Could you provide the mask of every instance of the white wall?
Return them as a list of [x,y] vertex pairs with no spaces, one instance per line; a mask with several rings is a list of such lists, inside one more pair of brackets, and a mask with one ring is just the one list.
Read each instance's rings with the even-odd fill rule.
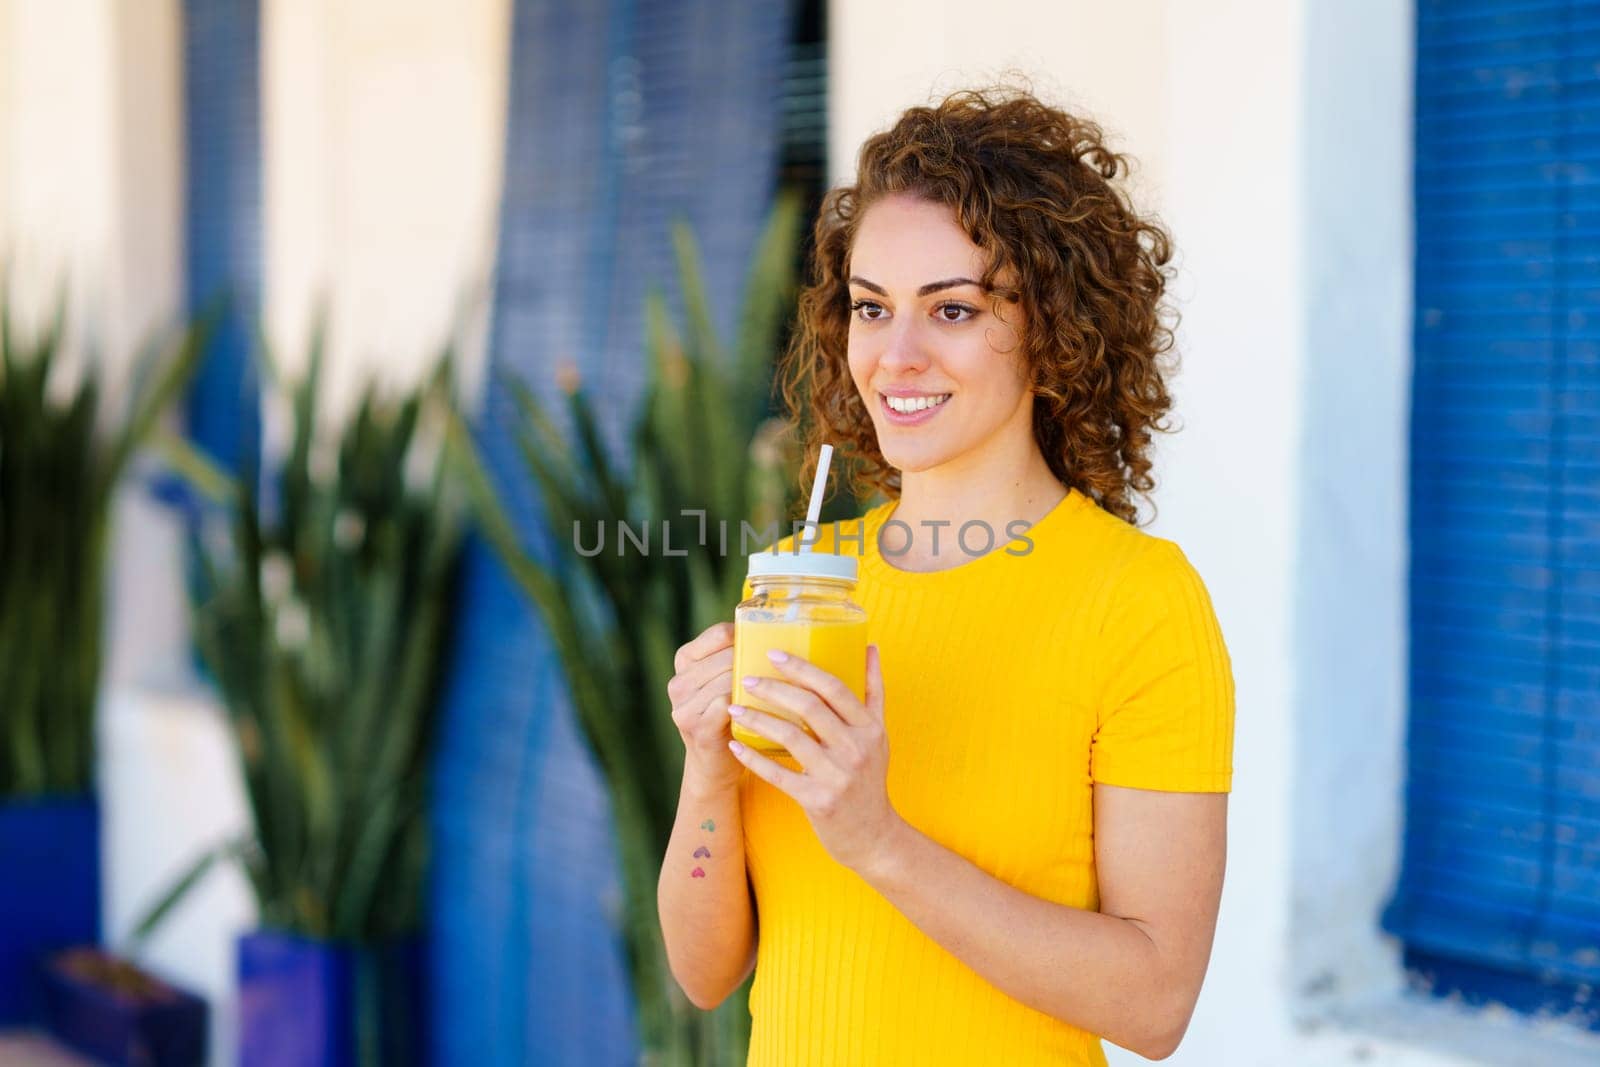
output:
[[16,84],[18,71],[14,51],[11,7],[0,5],[0,250],[10,246],[10,221],[12,149]]
[[[93,350],[103,362],[110,408],[114,406],[130,356],[159,330],[172,326],[181,308],[182,269],[179,11],[177,0],[150,0],[135,7],[92,0],[0,0],[0,258],[9,257],[17,312],[24,324],[37,324],[64,282],[69,288],[74,361]],[[125,681],[159,663],[171,664],[184,631],[181,585],[174,581],[177,541],[169,526],[131,494],[122,494],[116,508],[117,529],[110,576],[106,678]]]
[[13,87],[5,120],[9,162],[0,224],[13,265],[11,280],[21,315],[32,318],[43,312],[60,279],[70,279],[76,321],[103,321],[117,286],[113,268],[118,235],[113,214],[115,190],[113,19],[97,0],[67,0],[59,4],[7,0],[0,11],[8,25],[6,76]]
[[1184,367],[1173,391],[1182,432],[1162,442],[1158,461],[1164,476],[1155,531],[1182,544],[1208,584],[1233,658],[1237,690],[1234,794],[1231,800],[1229,870],[1211,972],[1178,1063],[1298,1063],[1272,1051],[1293,1047],[1283,988],[1287,974],[1292,713],[1293,572],[1299,491],[1295,444],[1302,413],[1304,279],[1298,219],[1302,209],[1301,133],[1303,4],[1236,3],[1171,6],[1159,60],[1168,71],[1164,106],[1171,164],[1160,209],[1181,251],[1177,296],[1183,317],[1178,340]]
[[[854,173],[857,149],[866,137],[891,123],[900,110],[957,89],[985,86],[1014,72],[1024,75],[1041,95],[1078,107],[1102,121],[1120,144],[1138,147],[1137,189],[1159,194],[1167,168],[1165,87],[1170,76],[1161,54],[1168,5],[1160,0],[1127,0],[1113,5],[1086,0],[1003,0],[985,5],[980,18],[967,6],[945,0],[885,0],[856,4],[834,1],[829,10],[829,161],[835,181]],[[1129,47],[1110,47],[1107,42],[1138,42],[1139,56]]]
[[[1405,458],[1409,371],[1411,4],[1317,0],[1139,0],[1123,4],[1006,0],[986,4],[981,19],[955,0],[831,5],[831,161],[836,177],[851,175],[859,142],[906,107],[1020,67],[1044,97],[1094,115],[1139,162],[1134,194],[1169,225],[1178,247],[1181,370],[1173,386],[1181,430],[1158,447],[1155,533],[1182,544],[1212,592],[1236,670],[1238,711],[1228,877],[1209,976],[1186,1041],[1170,1062],[1195,1065],[1593,1063],[1595,1045],[1572,1033],[1400,999],[1395,946],[1376,929],[1398,858],[1404,695]],[[1107,1048],[1114,1064],[1143,1062],[1120,1049]]]
[[444,6],[425,0],[269,0],[263,4],[264,232],[264,310],[268,331],[286,367],[299,368],[317,305],[325,301],[330,311],[330,410],[338,410],[370,374],[397,386],[417,381],[464,308],[470,307],[468,378],[476,381],[481,365],[502,178],[510,18],[509,0],[468,0]]
[[1306,273],[1304,413],[1297,450],[1302,488],[1297,578],[1293,894],[1294,953],[1289,979],[1294,989],[1320,1001],[1394,987],[1400,974],[1395,944],[1377,932],[1376,920],[1398,876],[1406,708],[1407,430],[1409,415],[1412,237],[1410,98],[1413,60],[1413,16],[1408,6],[1381,0],[1312,5],[1306,34],[1303,249]]
[[116,363],[155,329],[170,322],[180,299],[181,223],[177,0],[149,0],[134,9],[97,0],[0,0],[0,83],[0,165],[0,244],[11,256],[25,314],[53,295],[59,279],[70,278],[76,323],[92,325],[87,336]]

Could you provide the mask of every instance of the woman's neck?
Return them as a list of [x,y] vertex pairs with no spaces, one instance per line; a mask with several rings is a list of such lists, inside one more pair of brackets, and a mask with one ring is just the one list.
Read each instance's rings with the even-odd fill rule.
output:
[[[935,571],[958,566],[974,558],[962,551],[956,540],[963,524],[981,520],[995,533],[995,547],[1003,547],[1011,537],[1007,526],[1018,521],[1033,525],[1062,501],[1067,491],[1051,471],[1035,446],[1025,460],[1009,464],[1009,469],[950,469],[951,464],[919,472],[902,472],[901,495],[891,517],[912,529],[911,548],[892,562],[902,570]],[[979,542],[982,535],[974,533],[968,541]]]

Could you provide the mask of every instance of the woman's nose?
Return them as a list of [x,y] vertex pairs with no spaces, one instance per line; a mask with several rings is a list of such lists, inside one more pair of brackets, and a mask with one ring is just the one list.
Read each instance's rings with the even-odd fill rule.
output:
[[921,343],[913,324],[901,325],[897,323],[891,328],[879,361],[887,369],[898,371],[912,371],[925,369],[929,362],[929,358]]

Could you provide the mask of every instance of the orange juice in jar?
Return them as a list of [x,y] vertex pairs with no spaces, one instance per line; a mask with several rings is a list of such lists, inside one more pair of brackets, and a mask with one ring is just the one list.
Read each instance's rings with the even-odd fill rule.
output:
[[[866,611],[850,599],[857,582],[857,559],[829,552],[783,551],[752,554],[749,566],[750,597],[739,604],[735,612],[735,654],[733,702],[803,725],[793,713],[766,702],[742,686],[744,676],[782,678],[766,654],[774,648],[802,658],[840,679],[861,700],[865,695]],[[788,756],[784,747],[734,722],[731,730],[736,739],[769,756]]]

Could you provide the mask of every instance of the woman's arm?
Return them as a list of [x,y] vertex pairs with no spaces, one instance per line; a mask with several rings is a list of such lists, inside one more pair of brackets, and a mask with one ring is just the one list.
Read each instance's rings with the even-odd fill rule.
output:
[[674,826],[658,885],[658,910],[669,963],[673,975],[691,1002],[703,1010],[712,1010],[742,983],[754,965],[756,937],[753,904],[747,878],[737,783],[708,782],[691,767],[686,767]]
[[731,737],[728,712],[732,689],[734,627],[718,622],[676,651],[673,678],[666,684],[674,723],[685,742],[685,763],[676,818],[658,883],[658,910],[670,971],[692,1003],[708,1011],[734,991],[753,967],[756,932],[751,894],[746,872],[738,789],[743,769],[726,749]]
[[1223,878],[1226,838],[1226,794],[1166,793],[1096,785],[1094,799],[1096,857],[1101,903],[1097,913],[1044,901],[1002,882],[904,823],[859,873],[921,930],[1010,997],[1151,1059],[1164,1059],[1177,1048],[1192,1015],[1210,955]]
[[835,677],[797,657],[769,654],[786,680],[744,679],[768,700],[798,715],[811,733],[782,718],[736,706],[730,710],[753,730],[787,747],[805,770],[799,774],[734,741],[731,748],[748,769],[799,802],[829,855],[861,876],[924,932],[997,988],[1031,1007],[1150,1058],[1164,1058],[1176,1048],[1189,1022],[1207,965],[1220,898],[1226,846],[1226,794],[1160,792],[1095,785],[1095,839],[1100,911],[1092,912],[1043,900],[1007,884],[917,831],[896,813],[887,795],[888,748],[884,728],[884,689],[878,650],[869,645],[864,702]]

